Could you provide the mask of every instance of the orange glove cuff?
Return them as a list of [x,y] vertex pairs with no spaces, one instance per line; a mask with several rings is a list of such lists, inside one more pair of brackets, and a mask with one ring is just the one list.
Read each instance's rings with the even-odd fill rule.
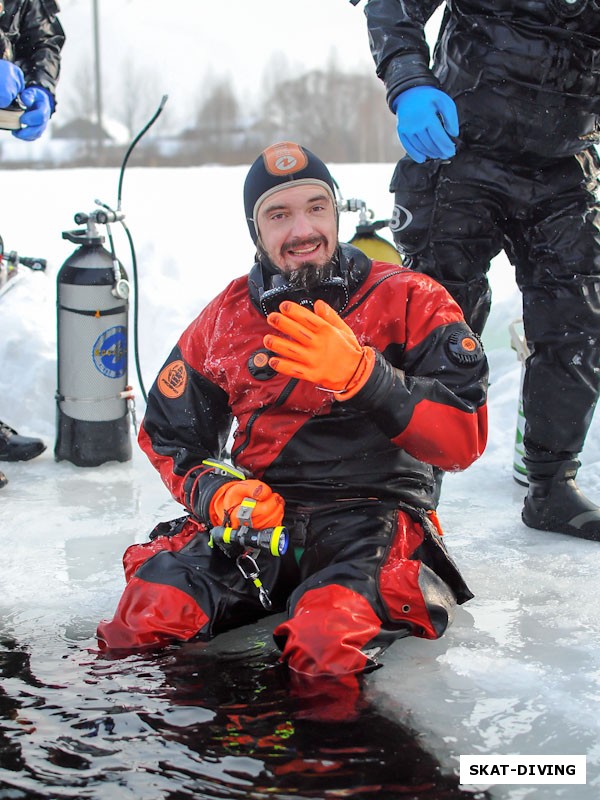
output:
[[232,481],[224,484],[217,489],[209,504],[209,512],[210,520],[213,525],[223,525],[226,521],[234,527],[239,527],[240,523],[236,513],[243,500],[248,497],[257,501],[253,512],[251,524],[253,528],[261,529],[276,526],[282,523],[284,511],[284,499],[278,494],[273,492],[269,486],[260,480]]
[[375,363],[375,351],[370,347],[362,347],[362,355],[357,368],[344,390],[334,392],[336,399],[342,402],[349,399],[358,393],[368,380],[373,371]]
[[236,481],[231,481],[220,486],[215,492],[210,501],[209,508],[209,514],[211,525],[218,525],[223,524],[225,516],[225,497],[228,491]]

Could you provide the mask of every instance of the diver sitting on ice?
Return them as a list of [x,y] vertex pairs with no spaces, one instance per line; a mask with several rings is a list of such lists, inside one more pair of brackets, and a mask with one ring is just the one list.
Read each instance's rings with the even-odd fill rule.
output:
[[[473,597],[442,542],[435,511],[433,465],[447,471],[466,469],[482,452],[486,442],[487,362],[478,339],[469,329],[456,302],[436,281],[395,264],[372,261],[354,246],[338,243],[338,216],[332,176],[322,160],[298,144],[283,142],[268,147],[250,167],[244,186],[245,211],[258,256],[249,274],[232,281],[184,331],[150,391],[139,442],[175,499],[187,509],[184,518],[157,526],[148,543],[130,547],[124,556],[127,584],[113,619],[99,624],[98,637],[104,649],[129,649],[197,638],[207,640],[218,633],[287,609],[274,638],[293,673],[310,676],[358,674],[372,667],[378,646],[408,634],[433,639],[443,635],[456,606]],[[221,461],[233,420],[236,424],[230,464]],[[290,535],[290,548],[276,534],[283,524]],[[260,529],[271,529],[264,552]]]

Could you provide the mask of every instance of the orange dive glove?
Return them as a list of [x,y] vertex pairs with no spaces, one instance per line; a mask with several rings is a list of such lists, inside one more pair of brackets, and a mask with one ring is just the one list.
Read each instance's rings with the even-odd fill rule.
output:
[[210,502],[209,511],[210,520],[213,525],[229,524],[235,528],[241,526],[236,513],[245,498],[251,498],[257,501],[252,514],[251,524],[253,528],[262,529],[281,525],[284,512],[284,501],[280,494],[274,493],[268,485],[261,481],[253,479],[246,480],[235,480],[224,484],[217,489]]
[[288,301],[281,304],[279,313],[275,312],[268,315],[266,322],[287,338],[269,334],[264,337],[264,346],[278,354],[269,359],[270,366],[279,373],[308,381],[323,389],[334,392],[340,401],[348,399],[357,393],[365,384],[373,371],[375,360],[374,349],[360,345],[353,331],[330,306],[320,299],[314,303],[314,313],[301,305]]

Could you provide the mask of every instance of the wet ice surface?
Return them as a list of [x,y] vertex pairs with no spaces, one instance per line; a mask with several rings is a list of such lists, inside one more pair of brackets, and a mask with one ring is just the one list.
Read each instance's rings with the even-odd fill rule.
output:
[[[4,694],[0,694],[0,786],[17,792],[6,797],[106,797],[125,798],[198,797],[398,797],[411,785],[419,798],[473,797],[459,789],[451,768],[441,770],[436,757],[404,722],[404,715],[388,707],[387,694],[380,703],[376,686],[368,688],[363,709],[348,722],[328,721],[322,698],[316,707],[326,720],[314,721],[311,700],[290,697],[286,670],[279,666],[267,624],[222,637],[212,645],[193,644],[113,659],[98,654],[93,634],[98,620],[112,614],[123,585],[118,554],[138,536],[132,525],[149,530],[154,519],[171,517],[180,510],[174,503],[157,500],[155,474],[138,453],[131,464],[105,466],[102,470],[82,470],[65,463],[55,464],[47,454],[29,465],[15,465],[5,499],[11,503],[14,529],[5,572],[7,590],[0,601],[0,664]],[[44,535],[30,522],[41,502],[44,509]],[[13,488],[26,476],[17,496]]]
[[491,788],[492,797],[517,799],[596,798],[599,790],[600,736],[598,679],[600,662],[597,582],[598,556],[594,543],[569,541],[561,535],[540,538],[514,520],[522,496],[505,478],[505,509],[489,491],[480,491],[477,504],[472,502],[472,486],[493,478],[482,462],[477,471],[452,479],[453,503],[447,496],[443,517],[448,534],[448,542],[477,597],[458,612],[454,626],[443,640],[434,643],[412,640],[401,643],[385,661],[392,670],[383,670],[374,677],[402,707],[411,709],[412,719],[437,752],[456,764],[459,754],[587,754],[588,786],[498,786]]
[[[477,597],[457,613],[455,624],[440,642],[402,640],[383,656],[384,667],[366,680],[367,708],[357,722],[344,727],[305,722],[289,698],[266,625],[220,640],[212,650],[198,644],[110,661],[96,655],[93,634],[98,620],[112,614],[123,586],[119,555],[131,541],[142,540],[156,520],[178,515],[179,507],[163,498],[153,470],[137,452],[132,463],[84,471],[45,454],[34,462],[11,466],[11,482],[3,494],[4,586],[0,603],[0,633],[5,660],[0,709],[2,785],[48,797],[103,797],[109,783],[112,797],[328,797],[324,790],[347,790],[362,778],[398,786],[397,766],[408,751],[417,771],[430,763],[435,785],[438,761],[444,773],[456,771],[460,753],[588,754],[589,786],[496,786],[489,794],[498,798],[593,798],[598,790],[598,649],[596,580],[598,557],[593,543],[573,542],[559,536],[539,541],[514,519],[520,495],[505,475],[506,500],[483,488],[494,468],[482,462],[468,474],[447,477],[443,516],[451,549],[461,565]],[[373,789],[357,797],[398,796],[391,787],[386,795]],[[453,797],[428,788],[420,797]],[[405,744],[406,727],[420,733]],[[306,732],[317,727],[320,745]],[[481,485],[475,502],[472,485]],[[266,791],[276,785],[281,794]]]
[[[49,274],[32,276],[0,300],[0,416],[24,433],[43,435],[50,449],[31,463],[2,465],[11,482],[0,494],[1,579],[0,592],[0,797],[178,798],[295,797],[402,797],[402,786],[412,785],[410,797],[455,797],[459,754],[587,754],[588,786],[491,786],[488,795],[499,800],[593,800],[600,791],[598,580],[600,549],[597,544],[528,530],[519,522],[523,493],[510,476],[520,367],[508,346],[507,325],[518,313],[518,300],[496,273],[496,306],[485,337],[492,367],[489,447],[482,459],[467,472],[446,477],[440,514],[450,548],[477,597],[458,611],[454,625],[440,642],[402,640],[384,654],[384,667],[366,680],[365,705],[355,723],[330,724],[308,720],[304,703],[291,697],[265,625],[221,640],[207,648],[197,644],[112,661],[97,656],[93,634],[98,621],[112,614],[123,587],[121,552],[134,541],[143,541],[156,522],[181,515],[153,470],[136,448],[132,462],[85,469],[53,461],[55,368],[55,275],[73,247],[59,239],[76,210],[90,210],[92,196],[111,201],[116,180],[114,171],[73,171],[61,173],[7,173],[5,191],[14,199],[24,192],[33,215],[46,221],[33,231],[14,201],[2,211],[6,248],[50,259]],[[132,170],[125,180],[125,198],[143,276],[140,335],[145,379],[149,385],[182,328],[228,279],[245,271],[252,254],[243,218],[215,219],[213,201],[219,192],[240,191],[244,169]],[[364,196],[380,216],[387,214],[389,165],[364,166],[334,169],[347,196]],[[579,484],[594,499],[600,498],[600,431],[595,420],[584,452]],[[194,209],[170,203],[157,227],[153,214],[157,185],[165,198],[183,198],[190,183],[204,188]],[[209,220],[213,235],[199,254],[199,219]],[[222,271],[209,269],[211,253],[218,253]],[[128,267],[127,251],[121,246],[120,258]]]

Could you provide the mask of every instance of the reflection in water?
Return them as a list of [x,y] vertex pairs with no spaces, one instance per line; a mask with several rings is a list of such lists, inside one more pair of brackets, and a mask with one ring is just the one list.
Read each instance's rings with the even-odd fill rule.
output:
[[219,645],[186,644],[157,652],[112,658],[74,648],[62,656],[65,668],[61,684],[43,684],[32,672],[30,655],[7,636],[0,638],[0,672],[4,688],[0,694],[0,798],[133,798],[137,800],[230,799],[353,798],[357,800],[376,798],[447,800],[454,798],[483,798],[487,795],[462,791],[454,776],[442,775],[435,759],[421,748],[417,734],[377,711],[364,700],[349,713],[346,692],[337,695],[330,684],[309,695],[297,693],[270,642],[270,631],[255,626]]

